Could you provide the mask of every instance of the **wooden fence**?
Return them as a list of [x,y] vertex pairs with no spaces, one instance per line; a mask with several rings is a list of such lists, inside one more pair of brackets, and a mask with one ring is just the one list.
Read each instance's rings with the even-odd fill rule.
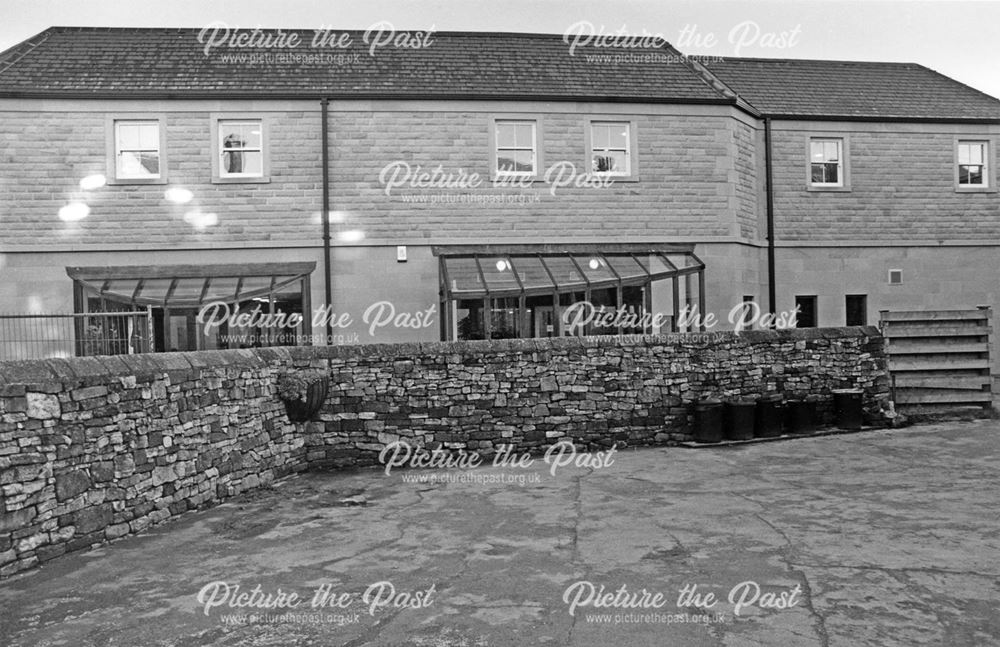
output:
[[882,311],[880,325],[887,342],[887,349],[896,405],[902,407],[938,408],[975,405],[988,408],[992,406],[991,375],[992,314],[990,308],[982,307],[974,310],[936,311]]

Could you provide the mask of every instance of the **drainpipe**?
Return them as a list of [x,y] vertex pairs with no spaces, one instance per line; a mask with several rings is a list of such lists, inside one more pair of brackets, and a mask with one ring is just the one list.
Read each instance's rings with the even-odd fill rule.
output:
[[[321,101],[321,116],[322,186],[322,212],[324,265],[325,279],[324,277],[325,302],[324,306],[327,310],[332,307],[332,279],[331,256],[330,205],[329,160],[328,127],[328,113],[329,99],[324,97]],[[332,320],[327,311],[325,330],[327,343],[332,336]]]
[[771,121],[770,117],[765,117],[764,122],[765,147],[766,205],[767,250],[768,296],[768,310],[771,315],[776,314],[775,247],[774,214],[771,132]]

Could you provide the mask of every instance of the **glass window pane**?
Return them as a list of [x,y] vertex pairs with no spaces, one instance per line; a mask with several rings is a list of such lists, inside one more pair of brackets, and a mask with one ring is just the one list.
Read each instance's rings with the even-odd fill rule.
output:
[[179,279],[171,297],[171,302],[176,303],[195,304],[199,302],[205,281],[205,278],[186,278]]
[[553,287],[552,282],[541,261],[536,257],[513,257],[511,261],[526,290],[535,289],[549,289]]
[[480,259],[484,277],[488,286],[491,291],[508,290],[518,290],[519,286],[513,272],[513,264],[507,257],[485,257]]
[[628,167],[626,154],[621,151],[607,151],[593,157],[593,172],[626,173]]
[[534,128],[533,124],[528,124],[518,124],[516,127],[516,146],[519,148],[526,148],[530,149],[534,147]]
[[629,124],[625,123],[609,126],[609,147],[624,150],[628,148],[629,138]]
[[248,276],[243,279],[241,290],[241,296],[252,295],[259,295],[270,291],[271,281],[271,276]]
[[514,165],[513,170],[517,172],[534,172],[534,155],[533,151],[519,151],[521,150],[513,152]]
[[832,163],[830,164],[824,164],[825,172],[825,182],[830,183],[839,183],[839,169],[838,164]]
[[545,262],[556,281],[561,291],[565,291],[568,286],[574,287],[580,290],[585,285],[585,281],[569,257],[561,256],[546,256]]
[[491,299],[491,339],[507,339],[519,337],[520,319],[519,298],[506,298]]
[[613,270],[625,281],[632,279],[640,279],[645,280],[647,276],[646,272],[637,260],[631,256],[619,256],[605,255],[606,260],[611,264]]
[[244,161],[244,168],[243,173],[247,174],[260,175],[262,174],[262,153],[258,151],[252,151],[243,153]]
[[971,146],[967,144],[959,144],[958,149],[958,162],[961,164],[969,164],[970,160],[971,152],[970,153]]
[[507,152],[498,155],[497,164],[497,170],[501,172],[514,172],[516,169],[516,162],[511,153]]
[[469,258],[447,258],[445,261],[448,281],[450,281],[449,289],[453,292],[467,292],[472,291],[479,292],[483,292],[484,288],[479,275],[479,271],[476,265],[475,259]]
[[815,163],[811,165],[811,182],[816,183],[821,183],[825,182],[824,177],[824,165]]
[[479,299],[473,300],[464,300],[458,301],[456,305],[455,318],[457,330],[456,338],[459,340],[480,340],[485,339],[483,313],[483,301]]
[[236,174],[243,173],[245,164],[246,154],[240,151],[231,150],[223,154],[223,163],[222,165],[223,173],[232,174]]
[[825,161],[837,161],[840,159],[839,150],[839,144],[836,142],[825,142],[824,149]]
[[149,177],[159,175],[159,157],[158,153],[123,152],[119,155],[118,174],[127,177]]
[[244,141],[238,129],[233,128],[229,128],[222,134],[222,144],[223,150],[238,150],[244,148]]
[[140,148],[143,150],[159,150],[159,129],[158,124],[144,124],[139,127],[140,135]]
[[148,301],[151,300],[157,303],[162,304],[167,297],[167,293],[172,282],[171,278],[157,278],[144,280],[142,288],[137,298]]
[[810,144],[811,152],[811,157],[814,162],[819,162],[823,161],[824,153],[823,142],[812,141]]
[[235,295],[238,279],[234,277],[226,278],[212,278],[208,292],[205,301],[223,301],[227,303],[232,303],[235,299]]
[[260,124],[248,123],[241,128],[241,134],[245,142],[246,147],[258,149],[262,147],[262,141],[261,137],[262,129]]
[[592,127],[592,144],[594,149],[604,149],[608,147],[609,143],[609,128],[603,124],[594,124]]
[[970,158],[970,163],[975,164],[983,164],[983,145],[979,144],[971,145]]
[[123,123],[118,125],[118,150],[137,150],[139,147],[140,136],[138,126],[134,124],[125,124]]
[[496,127],[496,136],[498,148],[512,148],[516,145],[515,128],[514,124],[497,122]]
[[609,268],[607,262],[602,258],[598,256],[577,256],[575,258],[589,281],[594,282],[615,279],[614,275]]

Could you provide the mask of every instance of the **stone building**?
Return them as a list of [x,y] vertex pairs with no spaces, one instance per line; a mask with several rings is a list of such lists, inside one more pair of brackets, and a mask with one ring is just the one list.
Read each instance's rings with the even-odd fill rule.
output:
[[0,318],[0,359],[310,343],[331,344],[655,332],[702,327],[684,313],[713,314],[723,330],[745,320],[734,308],[750,300],[764,313],[799,309],[798,326],[874,323],[882,309],[953,308],[996,305],[1000,234],[996,163],[1000,101],[917,64],[743,59],[692,60],[664,42],[645,48],[571,47],[561,36],[470,33],[391,33],[237,30],[216,26],[204,29],[50,28],[0,56],[0,312],[47,316]]

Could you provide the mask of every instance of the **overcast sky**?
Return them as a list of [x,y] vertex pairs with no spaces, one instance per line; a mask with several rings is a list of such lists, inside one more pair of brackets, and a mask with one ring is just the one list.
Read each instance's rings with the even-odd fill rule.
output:
[[0,0],[0,49],[5,49],[53,25],[200,27],[219,20],[234,28],[277,27],[312,29],[366,29],[377,21],[390,21],[397,30],[416,29],[537,32],[563,34],[569,26],[582,20],[611,32],[625,26],[627,32],[661,34],[687,54],[917,62],[1000,98],[1000,0],[873,1],[867,0],[502,0],[225,0],[159,0],[155,2],[119,0]]

